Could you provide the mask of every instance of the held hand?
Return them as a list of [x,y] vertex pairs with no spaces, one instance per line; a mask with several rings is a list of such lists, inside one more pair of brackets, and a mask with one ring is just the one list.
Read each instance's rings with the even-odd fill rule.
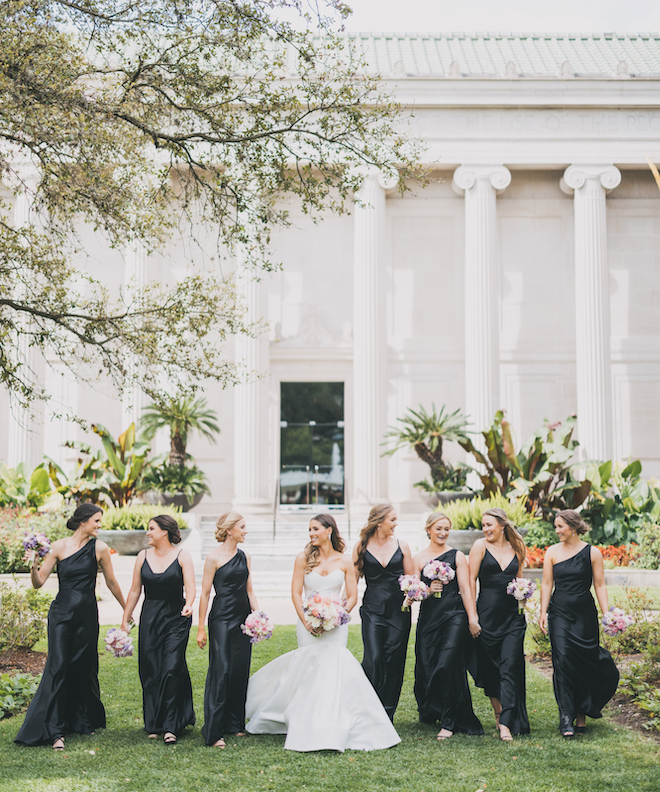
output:
[[406,596],[404,600],[404,607],[408,610],[411,608],[412,604],[415,601],[410,598],[411,597]]
[[206,646],[207,640],[206,632],[204,628],[200,627],[198,631],[196,640],[199,648],[202,649]]
[[470,633],[473,638],[478,638],[481,633],[481,629],[480,625],[478,621],[469,621],[469,629]]
[[316,637],[320,635],[322,631],[318,628],[313,627],[309,622],[305,621],[305,623],[304,621],[305,627],[308,631],[309,632]]
[[185,604],[181,612],[181,616],[186,617],[188,617],[192,615],[193,609],[193,605],[191,604]]
[[434,593],[442,592],[443,588],[443,585],[441,581],[437,580],[433,580],[430,585],[429,587],[431,592]]
[[545,635],[549,634],[548,633],[548,621],[547,612],[546,614],[542,614],[539,619],[539,624],[540,628]]
[[130,627],[129,620],[125,619],[123,619],[120,626],[120,629],[124,632],[128,634],[129,633],[131,628]]

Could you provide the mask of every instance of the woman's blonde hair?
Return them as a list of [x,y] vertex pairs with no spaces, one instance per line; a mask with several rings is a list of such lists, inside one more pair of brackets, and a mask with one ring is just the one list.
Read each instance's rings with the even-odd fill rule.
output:
[[356,566],[359,576],[363,576],[364,557],[369,539],[376,531],[381,523],[393,509],[392,504],[380,504],[373,507],[370,512],[367,519],[367,523],[360,533],[357,554]]
[[240,521],[244,519],[241,514],[234,512],[221,514],[216,523],[215,537],[217,541],[221,543],[225,541],[227,536],[227,532],[237,525]]
[[484,512],[483,516],[493,516],[502,527],[505,538],[511,545],[521,565],[524,564],[527,554],[527,549],[522,536],[511,521],[506,513],[503,509],[496,507]]
[[[311,519],[332,530],[330,539],[333,549],[343,554],[345,547],[345,543],[340,534],[335,520],[330,514],[320,514]],[[312,545],[310,541],[305,548],[305,566],[304,573],[306,574],[314,569],[320,563],[319,559],[320,547]]]
[[430,537],[430,528],[437,522],[443,519],[448,521],[451,529],[453,525],[451,518],[445,514],[441,512],[432,512],[428,517],[424,529],[428,536]]

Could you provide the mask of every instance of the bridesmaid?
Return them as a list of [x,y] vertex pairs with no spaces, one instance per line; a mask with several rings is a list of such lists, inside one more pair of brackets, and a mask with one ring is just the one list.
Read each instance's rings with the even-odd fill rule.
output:
[[[440,599],[433,596],[422,602],[417,625],[415,650],[416,654],[414,693],[417,701],[420,723],[440,723],[441,728],[437,740],[449,739],[456,731],[477,736],[483,734],[483,729],[473,710],[466,672],[467,648],[470,634],[475,638],[480,632],[474,600],[471,591],[467,560],[464,554],[446,545],[452,525],[447,515],[437,512],[428,517],[425,528],[430,541],[429,546],[413,557],[414,573],[424,580],[433,592],[442,592]],[[455,578],[445,585],[439,581],[426,579],[421,572],[432,559],[448,563],[455,572]]]
[[215,588],[215,596],[209,618],[209,667],[206,681],[204,701],[204,724],[202,731],[207,745],[220,748],[227,747],[223,737],[224,733],[245,736],[245,705],[251,658],[250,638],[241,631],[241,625],[253,609],[258,611],[258,603],[253,591],[250,570],[250,557],[237,546],[246,540],[246,521],[239,513],[227,513],[218,517],[215,536],[220,545],[208,555],[205,562],[199,610],[198,647],[205,648],[207,641],[205,623],[211,587]]
[[396,511],[390,504],[381,504],[372,508],[353,552],[353,561],[358,579],[364,575],[366,582],[366,589],[360,611],[364,652],[362,664],[364,671],[375,689],[391,721],[393,720],[402,687],[411,621],[410,612],[402,612],[403,597],[398,581],[400,575],[413,573],[413,565],[409,547],[406,542],[397,540],[394,534],[397,521]]
[[78,507],[67,523],[67,528],[73,532],[71,537],[56,541],[39,569],[34,559],[31,569],[31,580],[35,590],[42,587],[57,564],[59,591],[51,606],[48,617],[48,658],[38,690],[28,709],[24,722],[15,740],[17,744],[32,746],[48,744],[57,750],[64,750],[64,736],[73,733],[89,734],[106,725],[105,712],[100,696],[98,677],[98,645],[99,627],[95,588],[98,568],[102,571],[109,589],[123,609],[125,601],[113,572],[109,547],[103,542],[96,539],[101,522],[102,510],[97,506],[87,503]]
[[152,739],[162,733],[166,744],[174,744],[186,726],[195,722],[192,697],[192,687],[185,656],[191,626],[195,587],[193,564],[189,552],[174,548],[182,540],[176,520],[168,515],[160,515],[149,521],[147,532],[149,548],[139,552],[135,566],[132,584],[127,600],[121,628],[127,632],[133,611],[144,586],[145,598],[141,612],[139,634],[139,672],[143,690],[144,728]]
[[476,664],[475,682],[490,697],[501,739],[509,742],[513,735],[529,733],[529,723],[526,708],[525,663],[523,647],[526,627],[525,614],[519,612],[519,605],[516,599],[506,591],[508,583],[521,575],[526,557],[526,548],[522,537],[510,521],[503,509],[494,508],[485,512],[482,519],[482,528],[485,538],[476,541],[470,550],[469,563],[472,596],[476,598],[476,581],[479,580],[480,588],[477,611],[481,633],[475,642]]
[[612,698],[618,685],[619,673],[611,656],[607,650],[599,646],[599,628],[596,607],[590,591],[592,582],[602,613],[608,611],[608,598],[602,556],[599,550],[579,538],[588,531],[588,527],[574,510],[559,511],[555,519],[555,529],[560,542],[547,549],[544,562],[541,595],[540,626],[544,633],[549,632],[552,650],[553,686],[559,710],[559,730],[564,737],[571,738],[576,734],[586,733],[586,716],[600,719],[603,706]]

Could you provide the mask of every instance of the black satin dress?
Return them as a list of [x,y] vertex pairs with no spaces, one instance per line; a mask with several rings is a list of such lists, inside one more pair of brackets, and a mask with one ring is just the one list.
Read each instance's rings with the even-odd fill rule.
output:
[[524,613],[519,613],[519,602],[506,592],[507,586],[517,575],[519,566],[518,557],[514,557],[503,571],[491,552],[486,549],[479,573],[480,590],[477,602],[477,611],[482,634],[475,640],[476,669],[474,673],[475,683],[482,688],[487,696],[499,699],[503,708],[499,720],[502,725],[507,726],[512,734],[527,734],[530,730],[526,707],[526,691],[524,645],[526,622]]
[[213,582],[215,595],[208,622],[209,638],[209,667],[206,680],[204,700],[204,724],[202,731],[207,745],[212,745],[226,733],[235,734],[245,730],[245,708],[251,656],[250,638],[239,629],[251,611],[247,590],[249,571],[245,554],[239,548],[235,555],[216,571]]
[[589,544],[572,557],[557,563],[552,567],[555,586],[548,610],[548,629],[552,648],[553,686],[559,710],[559,727],[561,731],[571,727],[573,721],[579,713],[594,718],[601,718],[601,708],[614,696],[619,680],[619,672],[609,652],[599,645],[599,625],[596,607],[590,590],[592,583],[592,570]]
[[48,657],[38,690],[28,709],[24,722],[15,740],[17,744],[33,746],[53,743],[57,738],[74,733],[88,734],[106,725],[105,711],[100,696],[98,677],[98,646],[99,626],[95,590],[98,565],[96,555],[96,539],[92,538],[74,554],[57,562],[59,591],[49,610],[48,621]]
[[[414,693],[417,701],[420,723],[439,723],[441,727],[450,731],[478,735],[483,734],[483,729],[473,710],[466,669],[468,646],[472,639],[469,634],[467,617],[459,590],[457,576],[445,585],[440,598],[431,595],[421,603],[417,626],[415,647],[416,655]],[[435,559],[443,561],[456,570],[456,549],[451,549]],[[422,575],[422,579],[428,586],[432,581]]]
[[399,545],[387,565],[383,566],[369,551],[365,550],[363,570],[367,586],[360,611],[364,652],[362,666],[380,699],[391,721],[397,708],[403,682],[408,641],[411,624],[411,613],[400,611],[404,598],[397,579],[403,574],[403,554]]
[[170,732],[179,736],[187,725],[195,723],[191,682],[185,656],[192,618],[180,616],[185,603],[183,592],[183,573],[177,557],[163,573],[154,573],[146,557],[140,571],[145,594],[139,625],[139,673],[143,691],[144,730],[150,733],[159,734]]

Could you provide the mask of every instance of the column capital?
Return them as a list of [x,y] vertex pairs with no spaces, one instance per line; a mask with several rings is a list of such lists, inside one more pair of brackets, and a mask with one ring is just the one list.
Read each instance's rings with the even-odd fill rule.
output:
[[511,181],[511,174],[508,168],[502,165],[460,165],[453,174],[452,187],[457,194],[462,195],[468,190],[472,188],[479,182],[487,182],[495,191],[502,191],[508,187]]
[[355,170],[362,178],[363,182],[370,182],[385,190],[393,189],[397,186],[399,177],[396,169],[385,171],[374,166],[360,166]]
[[621,173],[618,168],[613,165],[571,165],[565,171],[560,182],[560,187],[565,194],[570,195],[581,188],[588,182],[595,182],[607,192],[616,188],[621,183]]

